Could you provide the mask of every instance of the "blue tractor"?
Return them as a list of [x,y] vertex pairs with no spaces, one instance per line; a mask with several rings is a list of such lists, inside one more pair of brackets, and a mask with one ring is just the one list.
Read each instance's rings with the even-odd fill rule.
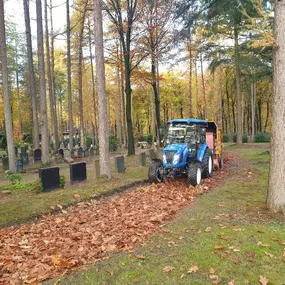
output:
[[173,178],[179,176],[187,176],[187,184],[194,186],[200,185],[202,177],[203,178],[211,177],[213,173],[213,155],[211,150],[206,143],[206,129],[208,125],[207,121],[196,119],[175,119],[168,122],[168,128],[166,137],[164,143],[165,143],[165,147],[162,153],[162,160],[158,159],[152,160],[149,169],[148,174],[150,182],[157,183],[163,182],[165,178]]

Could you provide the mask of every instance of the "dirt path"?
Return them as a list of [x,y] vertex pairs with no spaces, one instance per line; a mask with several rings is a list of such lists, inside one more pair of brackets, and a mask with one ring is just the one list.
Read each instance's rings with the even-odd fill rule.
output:
[[187,186],[184,182],[174,182],[165,184],[151,185],[127,191],[98,201],[92,200],[69,208],[56,215],[47,215],[41,222],[30,225],[23,225],[19,228],[5,228],[0,230],[0,284],[38,284],[43,280],[71,272],[106,257],[110,252],[131,250],[136,245],[143,244],[153,232],[163,231],[162,224],[174,218],[176,213],[184,206],[194,201],[196,197],[208,191],[214,186],[220,186],[231,171],[236,171],[236,167],[239,161],[232,153],[226,153],[225,158],[225,169],[215,172],[214,178],[205,180],[202,186],[196,188]]

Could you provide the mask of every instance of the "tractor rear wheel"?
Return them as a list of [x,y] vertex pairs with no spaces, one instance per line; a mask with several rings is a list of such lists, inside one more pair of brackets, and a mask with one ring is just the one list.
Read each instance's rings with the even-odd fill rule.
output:
[[190,185],[195,186],[200,185],[202,176],[202,170],[201,163],[199,162],[193,162],[195,163],[190,163],[190,164],[187,171],[187,183]]
[[159,183],[163,182],[163,177],[161,169],[162,165],[161,161],[157,160],[152,160],[149,167],[148,173],[149,181],[152,183]]
[[202,168],[203,168],[202,177],[205,178],[211,177],[213,173],[213,158],[211,150],[208,148],[207,148],[204,155],[203,163]]

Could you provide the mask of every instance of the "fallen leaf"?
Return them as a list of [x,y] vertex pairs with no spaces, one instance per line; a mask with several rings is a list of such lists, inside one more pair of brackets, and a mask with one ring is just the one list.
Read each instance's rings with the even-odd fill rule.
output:
[[113,276],[114,275],[114,271],[112,270],[107,270],[107,272],[111,275],[109,276]]
[[165,266],[163,270],[163,272],[165,272],[166,273],[171,271],[175,269],[175,267],[171,266]]
[[236,228],[232,230],[235,230],[233,231],[241,232],[245,230],[246,229],[240,228]]
[[245,279],[244,282],[245,284],[249,284],[249,280],[247,279]]
[[257,245],[263,247],[270,247],[270,245],[268,244],[263,244],[262,242],[258,241]]
[[78,194],[74,194],[73,196],[75,200],[79,199],[81,196]]
[[228,282],[228,285],[236,285],[238,284],[234,281],[236,280],[231,280],[233,281]]
[[212,231],[211,227],[207,227],[205,230],[205,232],[211,232]]
[[187,272],[188,273],[197,272],[199,268],[197,267],[199,266],[194,265],[196,266],[192,266]]
[[136,255],[136,258],[144,260],[145,259],[147,258],[143,255]]
[[212,267],[211,267],[209,271],[211,274],[214,274],[216,270]]
[[216,279],[220,278],[216,275],[210,275],[209,278],[213,280],[214,279]]
[[265,251],[265,253],[264,251],[265,255],[269,256],[271,259],[274,258],[274,255]]
[[235,257],[234,259],[233,257],[233,261],[236,265],[237,264],[240,262],[239,258]]
[[134,278],[133,283],[138,283],[139,281],[139,279],[135,279]]
[[217,245],[213,248],[216,250],[221,250],[225,247],[224,246],[220,244],[218,245]]
[[267,278],[261,275],[260,274],[259,278],[260,276],[259,281],[262,285],[267,285],[269,281],[268,282]]

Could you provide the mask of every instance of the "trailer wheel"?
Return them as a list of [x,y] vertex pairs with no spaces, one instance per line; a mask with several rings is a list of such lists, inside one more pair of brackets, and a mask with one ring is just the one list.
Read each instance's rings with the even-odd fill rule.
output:
[[207,148],[204,155],[203,163],[202,167],[203,167],[202,177],[205,178],[211,177],[213,174],[213,158],[211,150],[208,148]]
[[197,162],[193,162],[195,163],[190,163],[190,164],[187,171],[187,182],[189,185],[196,186],[200,185],[202,176],[202,170],[201,163]]
[[161,167],[162,165],[161,161],[156,160],[152,160],[149,167],[148,173],[149,181],[152,183],[159,183],[163,182],[163,176],[161,171]]

